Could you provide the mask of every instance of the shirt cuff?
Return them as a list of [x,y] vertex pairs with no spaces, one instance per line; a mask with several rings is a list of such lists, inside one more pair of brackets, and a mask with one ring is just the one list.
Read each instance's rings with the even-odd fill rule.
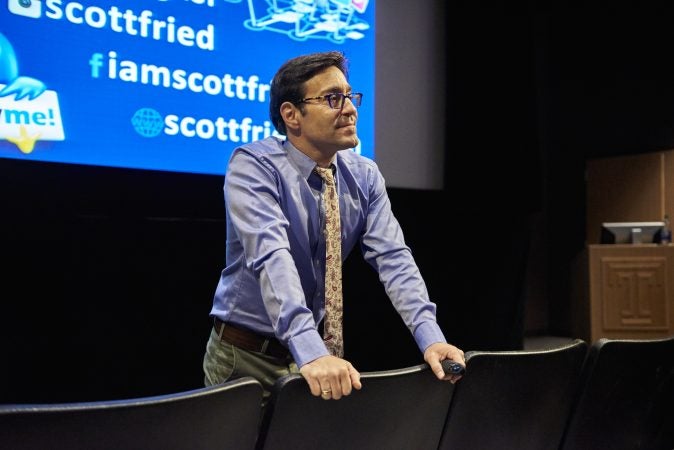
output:
[[320,357],[330,355],[318,331],[314,330],[310,330],[292,338],[288,342],[288,347],[293,357],[295,362],[299,368],[308,363]]
[[422,353],[431,345],[435,343],[447,343],[446,339],[437,322],[431,321],[426,321],[419,325],[414,332],[414,338],[418,346]]

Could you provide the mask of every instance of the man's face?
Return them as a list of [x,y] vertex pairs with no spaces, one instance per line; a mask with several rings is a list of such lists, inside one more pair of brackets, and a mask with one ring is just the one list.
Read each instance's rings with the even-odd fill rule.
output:
[[[331,109],[326,99],[322,98],[308,101],[302,104],[305,113],[300,116],[300,139],[322,153],[357,147],[358,141],[356,125],[358,114],[356,108],[349,99],[344,99],[343,109]],[[305,98],[318,97],[333,93],[340,93],[347,94],[351,93],[351,88],[342,72],[336,67],[330,67],[305,82]]]

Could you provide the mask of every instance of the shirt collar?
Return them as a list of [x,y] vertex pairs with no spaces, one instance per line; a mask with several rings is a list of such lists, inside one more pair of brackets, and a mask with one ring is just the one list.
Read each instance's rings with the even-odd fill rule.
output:
[[[301,175],[306,179],[310,177],[317,165],[315,161],[300,151],[288,140],[286,140],[283,145],[287,150],[288,156],[292,162],[297,168]],[[336,162],[337,154],[331,163],[333,174],[336,174]]]

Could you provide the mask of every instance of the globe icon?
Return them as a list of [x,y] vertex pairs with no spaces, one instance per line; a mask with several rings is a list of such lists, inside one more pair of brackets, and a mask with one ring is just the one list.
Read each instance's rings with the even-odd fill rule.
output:
[[132,125],[137,133],[144,137],[156,137],[163,131],[163,117],[155,110],[151,108],[141,108],[135,112],[131,120]]

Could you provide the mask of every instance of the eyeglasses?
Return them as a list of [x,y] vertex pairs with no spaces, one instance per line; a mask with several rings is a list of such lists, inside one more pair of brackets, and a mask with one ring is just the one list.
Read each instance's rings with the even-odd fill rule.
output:
[[338,93],[332,93],[326,95],[301,99],[298,103],[306,103],[310,100],[320,100],[325,99],[331,109],[343,109],[344,104],[347,97],[356,108],[360,107],[363,95],[362,93],[352,93],[348,94]]

